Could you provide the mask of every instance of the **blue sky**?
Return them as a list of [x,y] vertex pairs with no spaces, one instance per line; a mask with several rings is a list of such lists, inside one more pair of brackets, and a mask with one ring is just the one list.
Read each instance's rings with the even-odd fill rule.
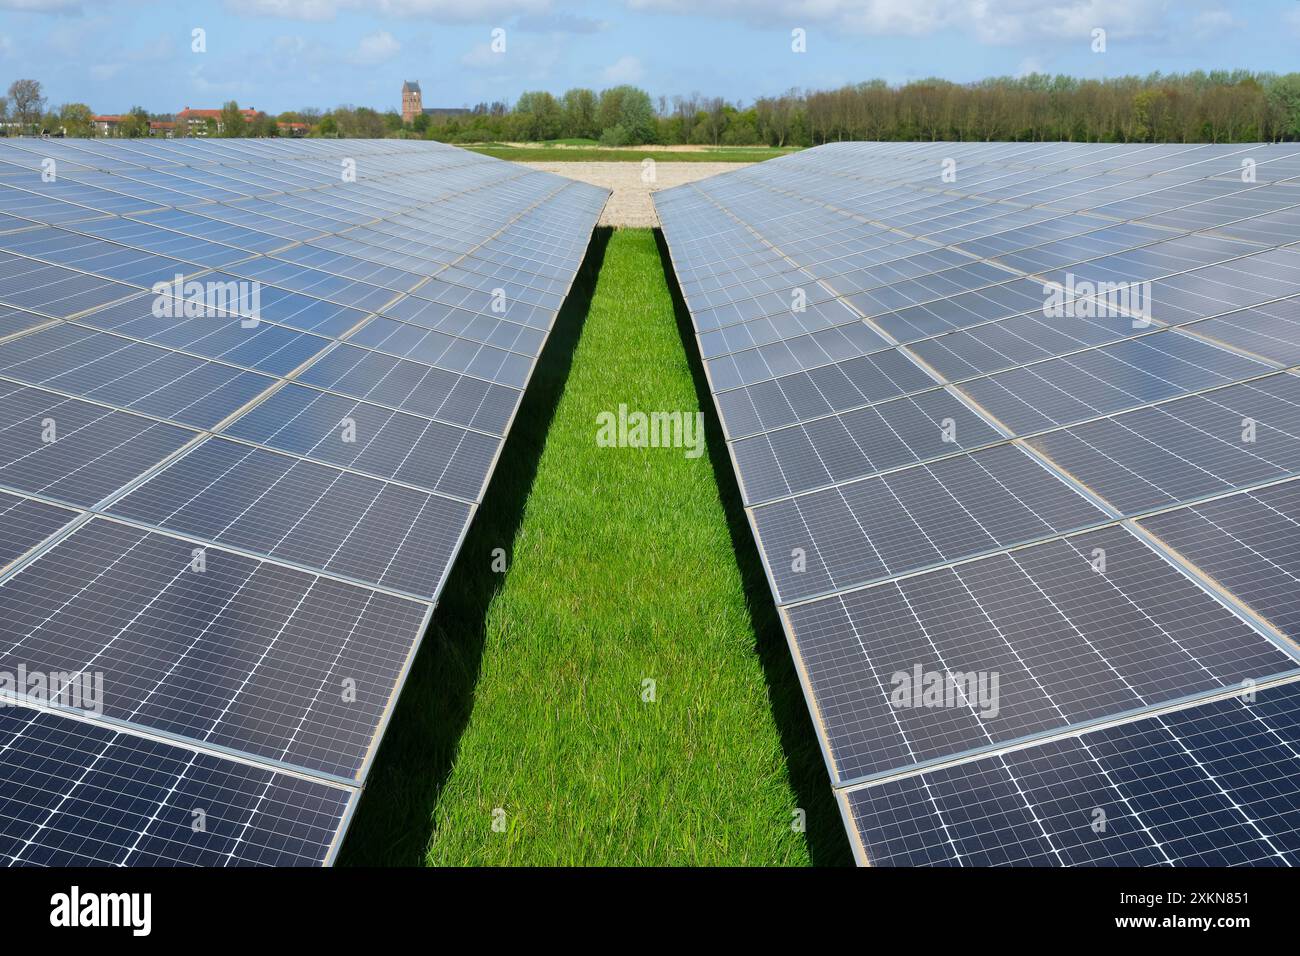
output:
[[[402,79],[420,80],[426,106],[467,106],[483,100],[514,100],[522,90],[636,83],[657,96],[699,92],[747,102],[794,87],[823,88],[880,76],[893,82],[936,75],[959,81],[1036,71],[1092,76],[1237,67],[1283,71],[1300,70],[1300,2],[1291,0],[625,0],[604,3],[558,0],[0,0],[0,89],[19,76],[40,79],[52,105],[81,100],[101,112],[118,112],[139,104],[156,113],[219,104],[228,99],[271,112],[344,103],[396,109]],[[791,30],[806,31],[806,53],[791,52]],[[1106,52],[1092,52],[1092,30],[1106,29]],[[206,53],[191,50],[193,29],[205,30]],[[492,30],[504,29],[505,52],[491,51]]]

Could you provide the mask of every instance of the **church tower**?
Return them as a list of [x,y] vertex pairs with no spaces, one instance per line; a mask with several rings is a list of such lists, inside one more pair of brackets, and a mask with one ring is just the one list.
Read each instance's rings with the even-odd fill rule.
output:
[[422,113],[422,95],[418,81],[404,81],[402,88],[402,118],[404,123],[409,124]]

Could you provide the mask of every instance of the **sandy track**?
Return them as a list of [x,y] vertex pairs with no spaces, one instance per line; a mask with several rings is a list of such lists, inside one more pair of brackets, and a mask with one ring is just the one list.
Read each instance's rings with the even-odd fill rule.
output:
[[660,161],[654,167],[654,183],[642,182],[642,164],[637,162],[532,162],[521,164],[611,189],[612,194],[600,219],[600,225],[616,226],[653,227],[659,225],[650,196],[652,192],[701,179],[746,165],[742,163],[703,163]]

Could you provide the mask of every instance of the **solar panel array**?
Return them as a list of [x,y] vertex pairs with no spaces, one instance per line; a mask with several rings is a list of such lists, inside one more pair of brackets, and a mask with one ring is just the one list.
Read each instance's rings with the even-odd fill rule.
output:
[[0,857],[6,864],[324,864],[332,860],[415,651],[608,194],[604,190],[430,142],[298,140],[59,141],[19,139],[0,142],[0,675]]
[[657,193],[656,204],[755,535],[859,862],[877,865],[1300,864],[1300,334],[1300,145],[837,143]]

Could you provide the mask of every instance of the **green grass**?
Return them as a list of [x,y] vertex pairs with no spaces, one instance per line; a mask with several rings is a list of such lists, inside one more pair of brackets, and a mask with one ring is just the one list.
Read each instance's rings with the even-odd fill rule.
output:
[[[601,230],[554,330],[395,714],[340,859],[344,864],[795,864],[848,862],[848,849],[804,705],[735,490],[727,456],[688,335],[689,321],[665,274],[661,244],[652,230]],[[633,409],[708,412],[708,452],[691,460],[678,449],[601,448],[595,443],[597,415],[623,403]],[[510,554],[505,574],[491,571],[491,551],[500,546]],[[808,833],[790,826],[796,806],[807,811]],[[645,678],[656,681],[656,703],[642,701]],[[505,832],[492,829],[494,808],[505,809]]]
[[757,162],[785,155],[796,150],[785,148],[755,147],[732,147],[687,151],[646,150],[634,148],[616,148],[572,146],[553,147],[544,145],[532,146],[514,146],[494,144],[467,145],[463,148],[487,155],[517,162],[590,162],[595,161],[618,162],[640,162],[648,156],[659,162],[733,162],[742,163]]

